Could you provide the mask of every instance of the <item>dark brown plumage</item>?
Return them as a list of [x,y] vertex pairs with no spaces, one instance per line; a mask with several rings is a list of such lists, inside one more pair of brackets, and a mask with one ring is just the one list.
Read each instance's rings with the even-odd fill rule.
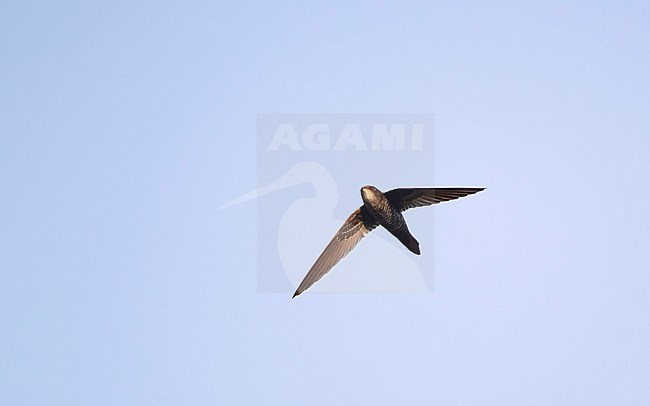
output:
[[406,247],[415,254],[420,255],[419,243],[411,234],[401,212],[405,211],[411,208],[426,206],[456,199],[482,191],[485,188],[399,188],[383,193],[373,186],[365,186],[360,189],[364,204],[349,216],[311,268],[295,292],[293,297],[299,295],[320,279],[324,275],[355,247],[360,240],[372,230],[380,225],[384,227],[400,241]]

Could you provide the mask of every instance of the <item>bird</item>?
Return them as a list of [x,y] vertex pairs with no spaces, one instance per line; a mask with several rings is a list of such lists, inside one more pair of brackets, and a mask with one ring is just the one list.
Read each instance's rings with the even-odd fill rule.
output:
[[374,186],[366,185],[360,189],[363,205],[351,214],[343,224],[307,273],[293,295],[293,299],[309,288],[326,274],[344,257],[370,232],[379,226],[383,227],[400,241],[408,250],[417,255],[421,254],[419,243],[410,232],[407,225],[402,212],[412,208],[421,207],[457,199],[483,191],[485,187],[443,187],[399,188],[390,190],[384,193]]

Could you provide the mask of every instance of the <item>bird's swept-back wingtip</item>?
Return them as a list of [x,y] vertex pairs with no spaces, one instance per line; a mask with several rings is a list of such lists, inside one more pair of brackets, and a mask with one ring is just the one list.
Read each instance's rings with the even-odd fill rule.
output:
[[292,297],[292,299],[299,295],[300,294],[297,290],[296,293],[295,291]]

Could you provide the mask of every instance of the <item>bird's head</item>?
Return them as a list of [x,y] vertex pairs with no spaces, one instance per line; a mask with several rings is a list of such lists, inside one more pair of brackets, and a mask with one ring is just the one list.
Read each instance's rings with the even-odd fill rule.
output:
[[370,185],[366,185],[361,188],[361,195],[364,202],[368,202],[375,201],[381,196],[381,192],[375,187]]

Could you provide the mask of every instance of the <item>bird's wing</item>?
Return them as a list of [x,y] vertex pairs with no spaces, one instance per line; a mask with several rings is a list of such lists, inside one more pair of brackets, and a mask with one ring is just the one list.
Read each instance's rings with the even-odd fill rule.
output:
[[479,192],[486,188],[456,188],[440,187],[438,188],[400,188],[391,190],[385,193],[386,197],[391,204],[400,209],[400,211],[405,211],[411,208],[426,206],[460,198],[469,195]]
[[351,214],[341,227],[311,268],[295,292],[293,297],[297,296],[307,289],[317,281],[324,275],[356,246],[359,241],[373,229],[378,226],[376,220],[370,215],[365,206],[361,206]]

